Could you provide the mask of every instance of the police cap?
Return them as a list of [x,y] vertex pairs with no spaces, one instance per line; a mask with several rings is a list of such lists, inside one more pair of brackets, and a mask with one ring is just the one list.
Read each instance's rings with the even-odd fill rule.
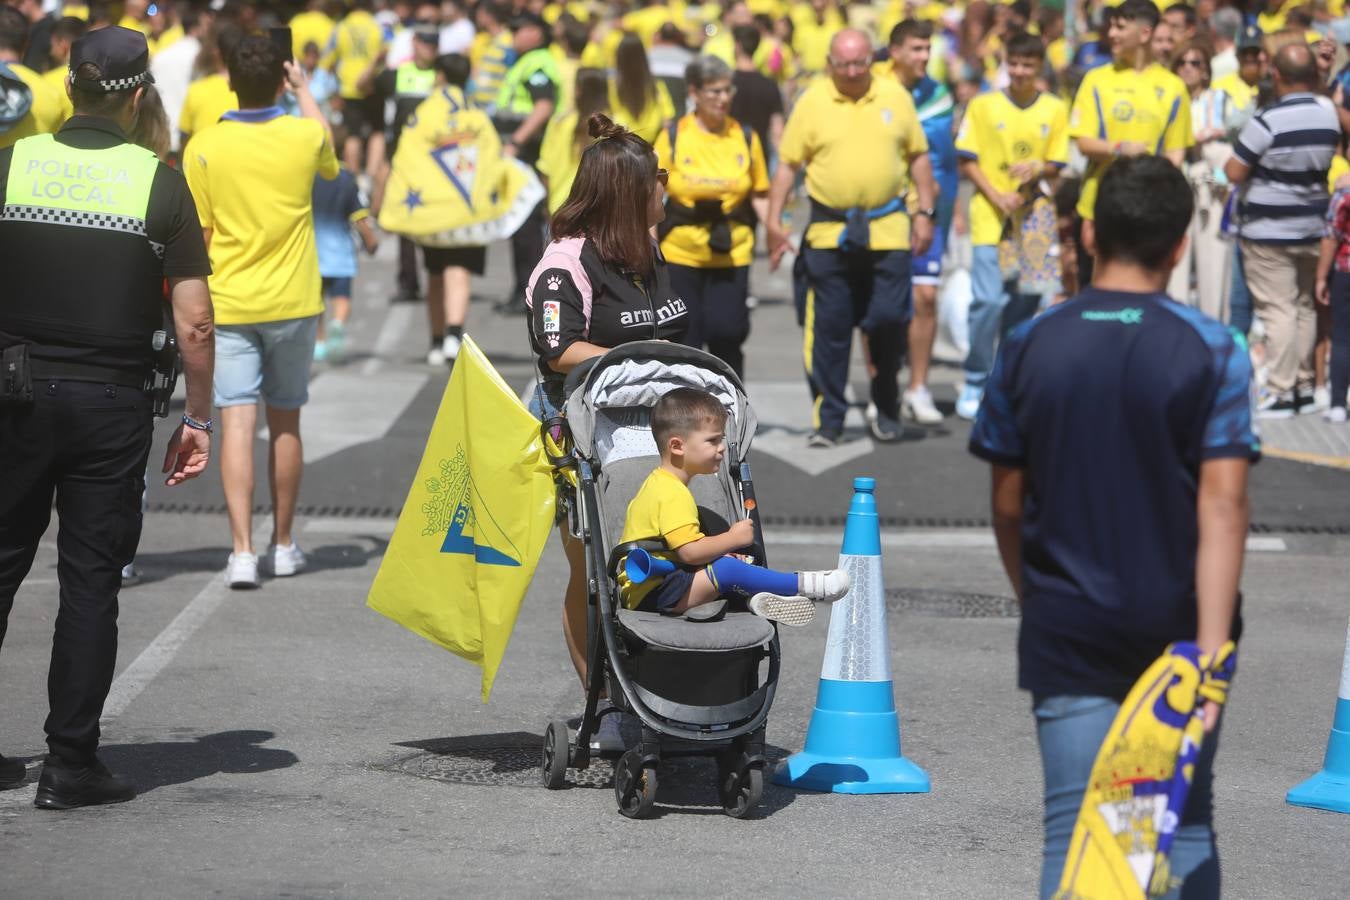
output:
[[[149,57],[147,40],[141,32],[119,26],[112,26],[89,32],[72,44],[69,63],[74,85],[84,90],[110,92],[130,89],[142,84],[154,83],[154,79],[149,70]],[[87,63],[97,66],[101,76],[98,80],[83,79],[75,76],[80,66]]]

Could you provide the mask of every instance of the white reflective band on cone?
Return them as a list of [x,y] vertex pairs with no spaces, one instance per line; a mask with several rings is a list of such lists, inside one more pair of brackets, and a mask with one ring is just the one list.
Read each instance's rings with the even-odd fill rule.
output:
[[1338,698],[1345,701],[1350,701],[1350,626],[1348,624],[1345,650]]
[[833,605],[828,639],[821,671],[822,679],[845,681],[890,681],[889,646],[881,561],[881,556],[840,555],[839,567],[848,573],[851,585],[848,593]]

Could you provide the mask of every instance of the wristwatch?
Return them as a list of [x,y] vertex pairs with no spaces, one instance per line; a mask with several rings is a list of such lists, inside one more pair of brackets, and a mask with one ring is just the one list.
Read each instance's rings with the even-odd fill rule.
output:
[[937,217],[937,210],[932,207],[918,209],[915,214],[935,220]]

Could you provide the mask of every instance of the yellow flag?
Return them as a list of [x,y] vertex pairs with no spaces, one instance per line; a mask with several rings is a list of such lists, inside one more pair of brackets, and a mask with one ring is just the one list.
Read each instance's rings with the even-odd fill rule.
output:
[[556,492],[537,422],[471,339],[465,338],[435,420],[417,474],[368,597],[369,607],[482,668],[482,700],[486,703],[521,605],[551,530]]

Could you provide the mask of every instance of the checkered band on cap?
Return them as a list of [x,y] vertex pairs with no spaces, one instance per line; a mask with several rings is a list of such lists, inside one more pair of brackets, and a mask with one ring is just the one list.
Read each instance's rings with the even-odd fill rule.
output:
[[118,79],[93,81],[77,78],[72,70],[71,75],[73,81],[77,82],[80,86],[88,88],[96,88],[108,92],[126,90],[151,81],[148,71],[135,76]]

